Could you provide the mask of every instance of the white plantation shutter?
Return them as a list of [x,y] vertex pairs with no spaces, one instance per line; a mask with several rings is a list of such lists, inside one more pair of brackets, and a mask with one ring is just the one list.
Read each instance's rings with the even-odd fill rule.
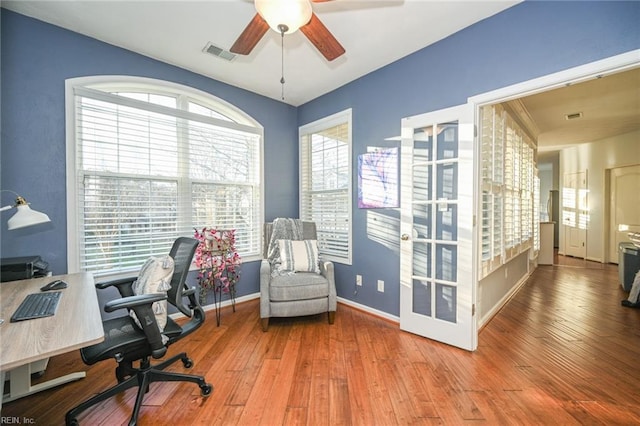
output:
[[504,173],[505,157],[504,136],[504,111],[500,105],[485,107],[481,109],[481,144],[482,154],[481,158],[482,170],[482,226],[481,230],[482,250],[482,276],[487,274],[502,262],[506,229],[503,227],[505,211],[504,206]]
[[300,128],[300,219],[314,221],[317,227],[319,252],[323,259],[350,264],[351,259],[351,117],[351,111],[348,110]]
[[534,178],[535,168],[533,150],[531,141],[526,134],[523,134],[522,159],[523,166],[522,168],[521,189],[522,211],[521,222],[522,220],[522,232],[521,239],[522,243],[529,247],[534,245],[535,239],[533,230],[534,226],[534,222],[539,216],[535,207],[539,198],[536,194],[534,186],[535,184]]
[[540,237],[539,226],[536,226],[535,219],[536,218],[540,217],[539,205],[540,195],[540,180],[536,170],[533,179],[533,214],[534,222],[532,226],[533,240],[533,248],[535,252],[539,251],[540,247]]
[[243,257],[260,254],[261,193],[261,129],[249,125],[237,123],[220,114],[202,114],[202,105],[194,114],[194,104],[187,101],[184,95],[157,95],[145,93],[110,93],[78,86],[74,90],[75,178],[76,233],[78,264],[76,269],[92,272],[98,276],[137,270],[148,256],[166,254],[177,236],[193,236],[193,229],[208,226],[223,229],[236,229],[237,248]]
[[493,105],[481,107],[481,165],[482,169],[481,232],[482,249],[481,254],[481,277],[485,276],[513,257],[536,244],[538,219],[537,208],[539,194],[536,190],[534,150],[534,143],[521,127],[501,105]]

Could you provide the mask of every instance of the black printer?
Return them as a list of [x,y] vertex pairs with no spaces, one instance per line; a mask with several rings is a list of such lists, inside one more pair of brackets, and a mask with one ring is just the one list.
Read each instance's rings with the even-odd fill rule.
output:
[[47,276],[49,274],[48,263],[42,260],[40,256],[27,256],[21,257],[4,258],[0,259],[0,282],[4,282],[18,280]]

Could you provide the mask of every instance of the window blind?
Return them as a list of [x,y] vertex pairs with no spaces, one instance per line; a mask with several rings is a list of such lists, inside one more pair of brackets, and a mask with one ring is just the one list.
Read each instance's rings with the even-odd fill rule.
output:
[[325,259],[347,263],[351,263],[351,234],[350,223],[351,211],[350,188],[351,171],[350,160],[350,122],[344,121],[337,124],[302,133],[300,139],[300,215],[302,219],[314,221],[317,225],[319,250]]
[[135,269],[149,256],[167,253],[177,236],[191,236],[194,228],[208,226],[223,229],[235,229],[239,253],[245,257],[260,254],[261,187],[260,130],[253,127],[176,108],[178,98],[109,93],[85,88],[77,88],[75,92],[75,136],[79,269],[105,275]]

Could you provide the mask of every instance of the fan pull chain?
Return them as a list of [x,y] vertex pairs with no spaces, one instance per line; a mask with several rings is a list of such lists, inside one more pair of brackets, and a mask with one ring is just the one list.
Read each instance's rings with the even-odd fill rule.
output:
[[281,77],[280,82],[282,86],[281,93],[281,99],[283,100],[285,99],[284,94],[284,86],[285,82],[284,73],[284,36],[286,31],[288,31],[288,27],[283,24],[278,25],[278,27],[281,33]]

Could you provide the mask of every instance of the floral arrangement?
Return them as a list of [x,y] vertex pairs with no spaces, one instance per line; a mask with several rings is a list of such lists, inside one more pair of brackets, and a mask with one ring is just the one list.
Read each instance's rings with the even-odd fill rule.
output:
[[234,286],[238,281],[240,277],[240,272],[241,258],[238,254],[235,248],[235,230],[218,230],[206,227],[201,230],[195,230],[194,237],[201,242],[196,249],[194,257],[196,266],[199,268],[198,280],[201,287],[201,296],[206,295],[207,288],[215,290],[218,284],[223,292],[234,292]]

